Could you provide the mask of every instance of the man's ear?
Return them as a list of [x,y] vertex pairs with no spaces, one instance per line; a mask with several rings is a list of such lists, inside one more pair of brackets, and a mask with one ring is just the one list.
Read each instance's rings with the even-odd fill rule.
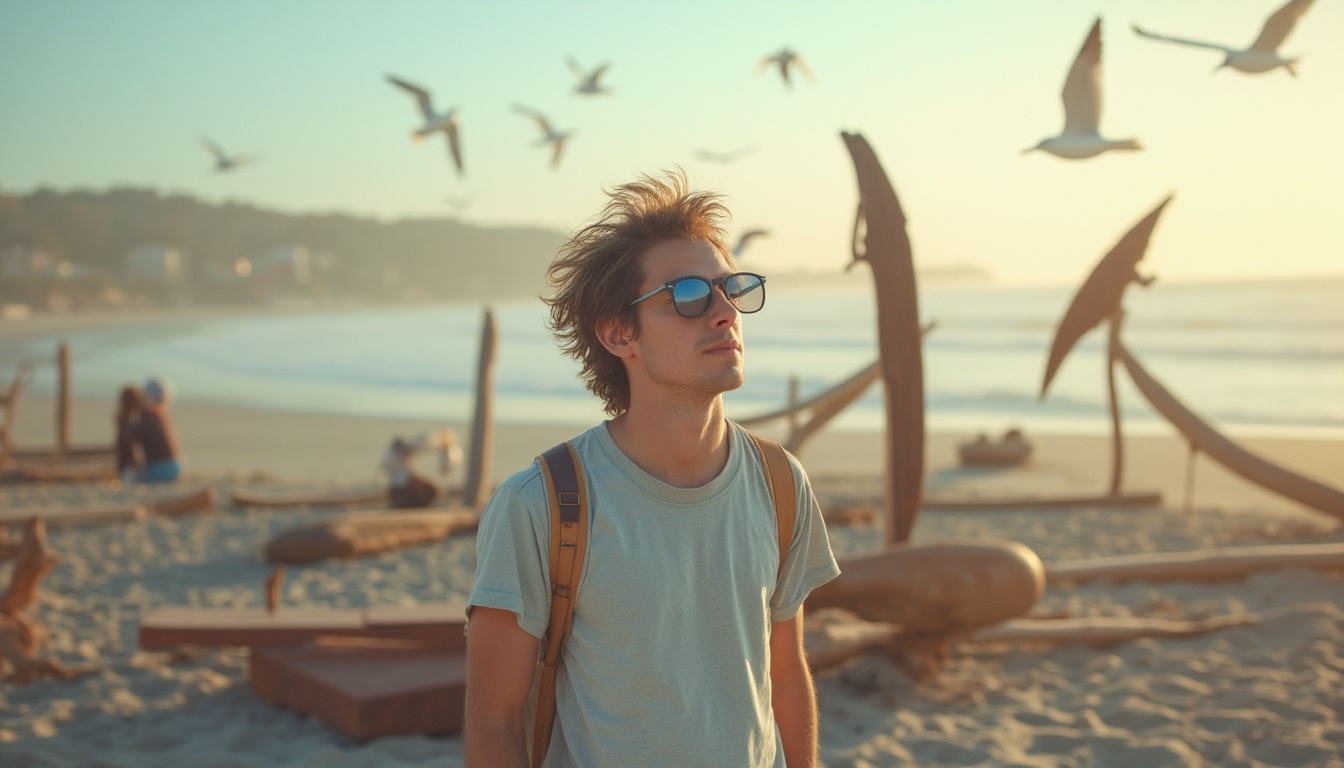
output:
[[612,318],[605,320],[599,321],[595,329],[597,338],[607,351],[619,358],[627,358],[634,354],[631,342],[634,337],[633,333],[617,319]]

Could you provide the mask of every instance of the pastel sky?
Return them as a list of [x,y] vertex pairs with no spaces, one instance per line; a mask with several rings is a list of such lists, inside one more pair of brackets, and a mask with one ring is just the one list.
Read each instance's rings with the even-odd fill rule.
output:
[[[323,0],[201,2],[0,0],[0,188],[7,192],[133,185],[302,212],[341,211],[383,218],[457,216],[477,223],[576,227],[602,206],[602,188],[680,164],[696,185],[724,192],[734,213],[733,230],[768,227],[773,237],[753,243],[753,265],[763,270],[837,271],[845,265],[857,191],[839,130],[859,130],[874,145],[907,210],[917,264],[981,264],[1003,283],[1077,283],[1124,231],[1169,193],[1177,194],[1155,235],[1145,267],[1166,280],[1344,274],[1344,1],[1318,0],[1280,50],[1302,58],[1297,79],[1282,69],[1256,76],[1216,69],[1221,53],[1140,39],[1129,26],[1246,47],[1282,0],[1064,0],[897,2],[583,2],[524,0],[383,3]],[[1095,17],[1103,18],[1104,136],[1139,139],[1146,150],[1072,162],[1023,150],[1061,129],[1060,89],[1069,66]],[[441,106],[459,106],[467,176],[454,174],[441,136],[418,146],[409,139],[418,117],[411,99],[384,81],[389,73],[424,85]],[[510,110],[516,102],[541,110],[560,128],[578,130],[554,172],[533,123]],[[786,88],[776,73],[756,74],[756,62],[786,45],[800,52],[818,77]],[[587,66],[610,61],[610,96],[580,97],[564,60],[571,55]],[[215,174],[199,141],[202,136],[261,160],[232,174]],[[750,145],[756,152],[727,167],[696,159],[696,149],[725,151]],[[447,202],[470,198],[459,214]]]

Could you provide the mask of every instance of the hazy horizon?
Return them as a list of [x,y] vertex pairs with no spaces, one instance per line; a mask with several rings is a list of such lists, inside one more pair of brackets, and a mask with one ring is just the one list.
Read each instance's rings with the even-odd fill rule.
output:
[[[1337,220],[1344,187],[1344,54],[1335,43],[1344,31],[1344,5],[1318,0],[1279,50],[1302,59],[1296,79],[1282,69],[1259,75],[1214,70],[1222,54],[1139,39],[1129,26],[1245,47],[1281,0],[1115,1],[1080,7],[1058,0],[1006,5],[969,1],[907,7],[852,2],[779,8],[762,2],[663,6],[521,2],[491,5],[263,3],[187,6],[152,0],[64,9],[58,5],[2,0],[0,9],[0,190],[142,187],[296,213],[342,213],[386,220],[447,217],[484,225],[574,229],[601,208],[603,188],[680,164],[698,186],[724,192],[734,213],[733,232],[763,226],[774,234],[752,244],[751,256],[779,271],[839,272],[847,263],[856,191],[852,166],[837,133],[859,131],[873,144],[906,210],[917,264],[927,268],[963,263],[984,268],[1003,284],[1077,284],[1126,230],[1169,193],[1177,195],[1158,226],[1142,270],[1170,281],[1299,278],[1344,273],[1344,229]],[[1060,87],[1095,17],[1103,17],[1103,136],[1140,139],[1145,151],[1072,161],[1021,151],[1061,129]],[[408,136],[419,122],[413,100],[383,79],[390,73],[430,89],[437,107],[460,106],[466,177],[454,174],[441,135],[417,147]],[[544,111],[559,129],[578,129],[555,172],[531,122],[509,109],[516,102]],[[818,77],[785,87],[776,71],[755,75],[756,62],[786,45],[801,53]],[[609,61],[609,95],[580,97],[564,60],[572,54],[585,68]],[[202,137],[261,159],[228,175],[212,173]],[[726,167],[696,159],[697,149],[725,151],[750,145],[756,152]],[[472,203],[456,214],[447,201],[466,196]]]

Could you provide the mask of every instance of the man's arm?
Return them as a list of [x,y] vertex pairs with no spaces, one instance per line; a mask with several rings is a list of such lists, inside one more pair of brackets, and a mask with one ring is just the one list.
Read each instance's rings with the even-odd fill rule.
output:
[[468,768],[528,768],[527,749],[524,733],[523,712],[531,689],[535,671],[539,641],[519,626],[513,612],[501,609],[473,606],[467,637],[467,680],[464,737],[465,762]]
[[782,744],[788,768],[815,768],[818,755],[818,718],[815,692],[803,645],[803,612],[801,608],[793,618],[773,623],[770,640],[770,671],[772,686],[772,708],[781,736]]

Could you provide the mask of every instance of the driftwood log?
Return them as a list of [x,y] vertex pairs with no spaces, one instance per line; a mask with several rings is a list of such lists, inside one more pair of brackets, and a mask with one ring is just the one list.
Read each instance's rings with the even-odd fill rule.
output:
[[1211,581],[1234,580],[1259,571],[1293,567],[1329,570],[1344,570],[1344,544],[1275,545],[1216,548],[1183,552],[1136,554],[1058,562],[1045,567],[1048,583],[1075,583],[1098,580],[1167,582],[1172,581]]
[[[1141,638],[1171,639],[1192,637],[1227,628],[1258,623],[1259,617],[1254,614],[1235,614],[1198,620],[1180,620],[1144,617],[1070,617],[1043,619],[1017,618],[947,639],[964,644],[1059,645],[1081,645],[1104,648]],[[805,633],[805,645],[809,664],[814,671],[827,669],[866,652],[876,650],[900,657],[911,640],[927,645],[928,637],[911,638],[896,625],[862,620],[840,614],[809,617]]]
[[87,670],[72,670],[56,662],[37,655],[49,636],[45,628],[24,615],[25,611],[35,603],[42,579],[59,564],[59,559],[49,548],[46,541],[44,525],[40,519],[34,518],[26,525],[22,545],[12,573],[11,582],[4,594],[0,596],[0,662],[6,669],[10,681],[16,684],[25,684],[44,677],[53,676],[68,679],[83,674]]
[[234,508],[252,507],[271,508],[356,506],[360,505],[364,506],[387,502],[387,488],[379,488],[324,493],[304,492],[276,492],[235,490],[230,493],[230,506]]
[[1044,592],[1045,572],[1038,555],[1019,542],[987,541],[958,541],[893,547],[878,553],[841,562],[841,575],[811,592],[806,604],[809,611],[829,607],[846,609],[862,619],[898,625],[906,632],[925,635],[962,633],[1024,615]]
[[302,564],[337,558],[353,558],[440,541],[456,533],[476,529],[481,514],[475,509],[422,511],[352,513],[318,524],[289,529],[277,535],[265,546],[265,557],[268,562],[286,564]]
[[11,509],[0,511],[0,524],[22,522],[32,518],[41,518],[44,522],[44,526],[52,529],[118,522],[130,522],[157,516],[172,517],[190,513],[213,510],[216,494],[215,489],[203,489],[192,493],[151,503],[68,507],[59,507],[47,505]]

